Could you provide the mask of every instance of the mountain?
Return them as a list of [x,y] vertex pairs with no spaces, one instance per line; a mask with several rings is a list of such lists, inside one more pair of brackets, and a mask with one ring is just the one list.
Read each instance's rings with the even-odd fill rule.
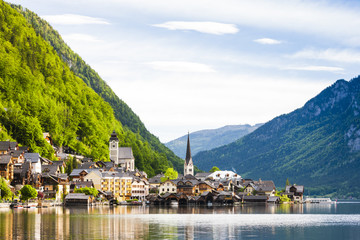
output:
[[139,118],[126,103],[119,98],[99,75],[77,54],[73,52],[67,44],[63,40],[58,32],[52,28],[50,24],[28,9],[23,9],[20,5],[10,5],[24,16],[28,23],[33,27],[37,34],[47,41],[55,50],[61,58],[75,74],[77,76],[81,79],[109,104],[113,109],[116,119],[122,124],[124,128],[138,134],[138,136],[142,142],[146,142],[150,145],[151,149],[158,152],[169,161],[170,166],[173,166],[177,171],[182,171],[183,167],[183,160],[177,157],[174,153],[161,143],[159,139],[149,132]]
[[[253,126],[246,124],[248,125],[230,125],[215,129],[202,130],[190,133],[191,147],[192,155],[196,155],[198,152],[208,150],[224,145],[228,144],[252,132],[263,124],[257,124]],[[185,158],[187,139],[187,135],[183,136],[164,144],[176,154],[176,155],[183,159]]]
[[150,177],[164,171],[172,165],[168,160],[164,152],[159,152],[144,139],[139,133],[135,133],[118,121],[110,104],[101,97],[80,78],[75,75],[68,65],[63,61],[64,57],[58,54],[56,50],[39,34],[35,30],[20,13],[1,0],[0,1],[0,133],[1,140],[13,139],[46,157],[53,158],[54,149],[43,139],[42,132],[49,132],[57,146],[68,146],[78,152],[95,160],[109,160],[108,144],[110,133],[115,129],[121,142],[121,146],[132,146],[136,162],[136,167],[147,172]]
[[333,196],[353,196],[360,197],[360,148],[360,76],[349,81],[339,80],[309,101],[302,107],[288,114],[279,116],[268,122],[250,134],[230,144],[208,151],[198,153],[193,159],[195,164],[204,170],[208,170],[211,166],[215,165],[222,169],[228,169],[235,168],[240,175],[251,178],[273,179],[278,186],[284,186],[287,178],[293,183],[305,185],[306,193]]

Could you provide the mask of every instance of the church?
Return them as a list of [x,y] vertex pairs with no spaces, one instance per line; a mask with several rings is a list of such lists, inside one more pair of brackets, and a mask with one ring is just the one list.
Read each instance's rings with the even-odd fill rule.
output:
[[135,159],[133,155],[132,148],[130,147],[119,147],[119,140],[115,131],[116,130],[114,130],[111,135],[109,142],[109,144],[110,160],[114,162],[116,166],[118,166],[122,168],[126,171],[134,171],[135,169]]
[[188,132],[187,148],[186,152],[186,156],[184,164],[184,176],[189,175],[194,175],[194,167],[191,154],[190,143],[189,134]]

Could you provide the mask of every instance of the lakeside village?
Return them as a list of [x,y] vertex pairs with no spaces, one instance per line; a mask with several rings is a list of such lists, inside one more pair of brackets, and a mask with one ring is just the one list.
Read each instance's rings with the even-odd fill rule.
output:
[[[58,161],[51,161],[42,157],[37,153],[29,153],[26,147],[19,147],[16,142],[6,141],[0,142],[0,174],[3,185],[5,182],[12,193],[7,193],[2,189],[2,206],[19,207],[45,207],[64,204],[66,206],[75,205],[122,204],[182,205],[233,205],[251,203],[303,203],[304,186],[296,185],[287,185],[285,190],[277,192],[274,182],[270,180],[260,180],[244,179],[234,171],[218,171],[194,174],[194,167],[191,154],[189,134],[187,145],[184,167],[184,174],[178,174],[177,179],[172,179],[161,173],[149,179],[146,173],[135,169],[135,161],[131,147],[119,147],[119,140],[114,130],[109,140],[110,162],[94,162],[89,159],[76,155],[79,166],[73,170],[69,175],[65,173],[66,161],[72,154],[57,153]],[[52,145],[51,137],[48,133],[44,133],[44,137]]]

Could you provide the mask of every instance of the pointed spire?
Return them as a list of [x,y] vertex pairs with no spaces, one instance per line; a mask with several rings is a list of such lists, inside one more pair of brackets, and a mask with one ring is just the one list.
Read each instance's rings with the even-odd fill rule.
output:
[[189,135],[189,131],[188,133],[187,148],[185,162],[186,160],[186,164],[189,164],[189,162],[192,158],[191,155],[190,142]]

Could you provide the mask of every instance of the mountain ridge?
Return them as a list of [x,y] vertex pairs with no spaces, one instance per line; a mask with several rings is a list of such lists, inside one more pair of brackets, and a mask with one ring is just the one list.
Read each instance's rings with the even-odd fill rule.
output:
[[[250,133],[263,124],[248,125],[250,124],[244,124],[242,125],[228,125],[215,129],[206,129],[197,131],[190,133],[190,136],[192,152],[194,156],[200,151],[209,150],[220,146],[228,144]],[[187,140],[187,134],[174,140],[164,143],[170,149],[178,156],[183,159],[185,158],[185,152]]]
[[266,123],[258,129],[233,143],[208,151],[198,153],[194,158],[194,163],[208,171],[209,165],[215,165],[221,168],[229,168],[234,167],[243,177],[274,179],[278,185],[284,184],[287,177],[297,184],[306,184],[309,192],[323,195],[327,194],[347,196],[353,195],[360,196],[360,178],[355,172],[360,169],[360,84],[360,76],[349,81],[339,80],[322,91],[316,96],[305,103],[303,107],[297,109],[290,113],[281,115]]

